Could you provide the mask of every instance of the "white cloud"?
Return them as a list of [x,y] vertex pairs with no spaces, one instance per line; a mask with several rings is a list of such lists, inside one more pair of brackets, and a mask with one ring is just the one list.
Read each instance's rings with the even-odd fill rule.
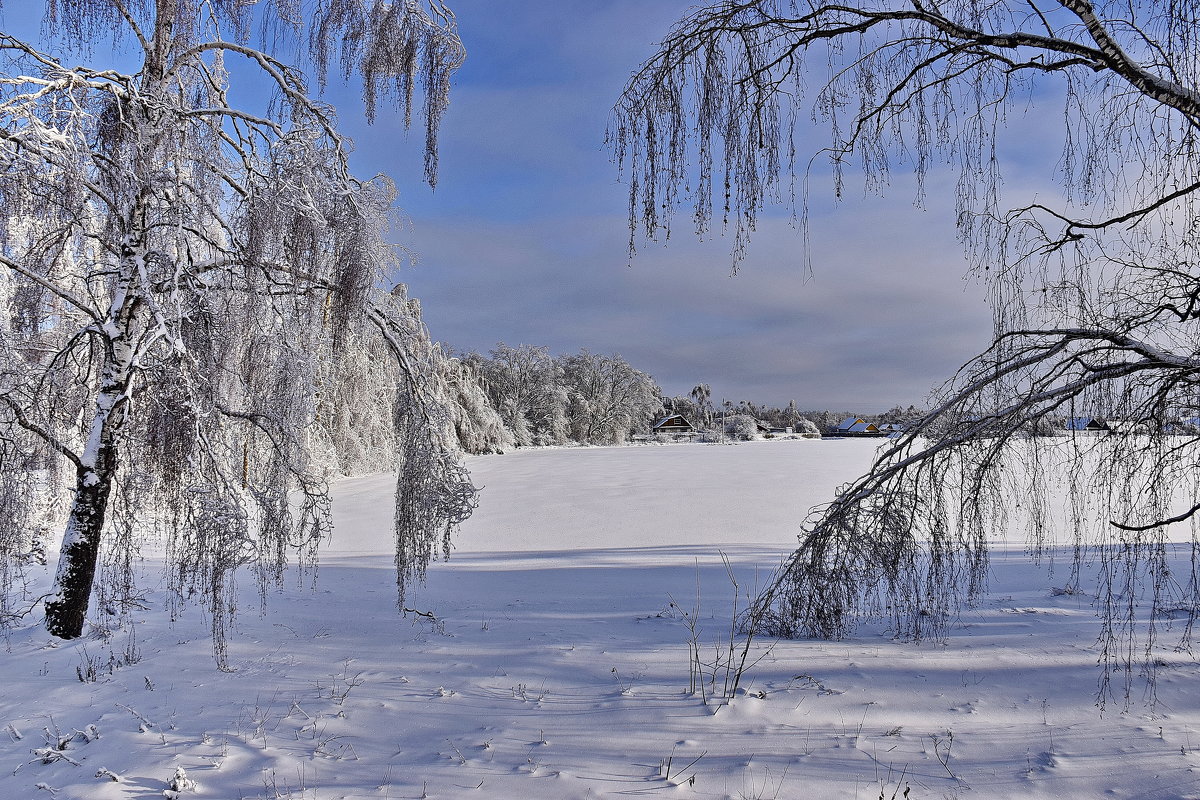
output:
[[700,242],[682,234],[665,247],[649,248],[626,267],[624,219],[562,216],[520,223],[471,220],[414,225],[417,247],[425,254],[421,265],[403,275],[422,302],[433,335],[459,348],[485,350],[497,342],[543,344],[560,353],[582,348],[619,353],[656,377],[669,393],[683,393],[699,382],[711,383],[715,396],[731,399],[872,410],[898,403],[920,403],[931,388],[987,343],[991,320],[980,287],[963,279],[965,263],[947,215],[881,199],[843,205],[814,220],[812,277],[804,276],[799,234],[783,222],[764,223],[739,274],[731,278],[726,240]]

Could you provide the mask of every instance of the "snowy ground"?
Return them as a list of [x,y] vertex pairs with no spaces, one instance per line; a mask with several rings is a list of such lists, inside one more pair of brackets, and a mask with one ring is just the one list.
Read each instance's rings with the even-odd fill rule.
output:
[[[1200,797],[1200,668],[1183,657],[1160,670],[1157,706],[1096,708],[1095,619],[1086,597],[1053,595],[1056,577],[1030,566],[1017,548],[996,554],[988,602],[966,613],[946,644],[901,645],[874,628],[844,642],[768,642],[733,702],[705,704],[688,689],[688,631],[670,601],[690,610],[699,594],[705,648],[727,633],[731,587],[719,554],[726,552],[744,586],[768,572],[791,547],[799,517],[864,468],[878,441],[801,441],[528,451],[471,460],[484,502],[460,534],[452,561],[431,567],[427,587],[411,593],[409,605],[437,616],[437,622],[396,614],[389,530],[390,478],[345,480],[337,490],[338,529],[314,587],[294,586],[271,598],[268,616],[257,616],[257,596],[249,585],[231,651],[232,674],[215,669],[204,621],[194,608],[172,626],[160,610],[142,614],[132,634],[57,646],[37,626],[18,631],[9,638],[0,701],[0,798],[162,798],[178,767],[198,784],[184,798],[589,798],[649,795],[688,798],[879,798],[967,798]],[[33,754],[50,736],[72,740],[52,764]],[[98,667],[94,682],[77,680],[90,663]]]

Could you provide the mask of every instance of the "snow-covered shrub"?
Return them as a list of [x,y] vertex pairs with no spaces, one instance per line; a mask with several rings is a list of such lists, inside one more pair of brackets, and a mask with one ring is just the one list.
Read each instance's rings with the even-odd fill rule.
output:
[[758,430],[757,420],[747,415],[741,414],[736,414],[725,419],[724,430],[726,435],[737,440],[747,441],[756,438]]
[[816,424],[809,420],[804,418],[800,418],[795,423],[793,427],[795,433],[808,437],[819,438],[821,434],[819,429]]

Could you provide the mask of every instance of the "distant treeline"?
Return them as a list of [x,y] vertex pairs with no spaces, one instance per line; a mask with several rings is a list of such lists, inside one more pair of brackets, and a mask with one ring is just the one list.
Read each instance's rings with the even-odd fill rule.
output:
[[904,424],[920,419],[927,412],[912,405],[906,407],[896,406],[881,413],[873,414],[844,410],[801,410],[793,400],[784,408],[766,405],[758,405],[750,401],[712,403],[709,399],[706,385],[700,384],[690,394],[664,398],[664,407],[670,413],[682,414],[699,427],[714,427],[722,418],[727,419],[733,416],[748,416],[773,428],[793,428],[799,432],[806,420],[819,432],[827,432],[848,417],[860,417],[879,424],[886,423]]
[[[784,408],[756,404],[749,401],[713,403],[709,386],[699,383],[689,395],[668,397],[650,375],[633,367],[619,355],[599,355],[582,348],[577,354],[552,355],[547,347],[528,345],[510,346],[502,342],[485,354],[463,351],[448,361],[457,415],[455,421],[463,450],[474,453],[496,452],[515,447],[579,444],[619,444],[650,433],[654,422],[666,414],[683,414],[697,431],[747,438],[756,435],[756,424],[810,434],[825,433],[854,412],[836,410],[799,410],[794,401]],[[867,418],[878,423],[911,421],[925,414],[921,409],[896,407]]]

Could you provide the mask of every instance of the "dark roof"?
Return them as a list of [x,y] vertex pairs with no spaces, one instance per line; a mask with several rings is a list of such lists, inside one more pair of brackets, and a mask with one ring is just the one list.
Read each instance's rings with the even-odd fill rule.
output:
[[1067,430],[1077,431],[1088,430],[1109,430],[1110,428],[1104,420],[1091,417],[1076,417],[1072,418],[1068,418],[1065,426]]

